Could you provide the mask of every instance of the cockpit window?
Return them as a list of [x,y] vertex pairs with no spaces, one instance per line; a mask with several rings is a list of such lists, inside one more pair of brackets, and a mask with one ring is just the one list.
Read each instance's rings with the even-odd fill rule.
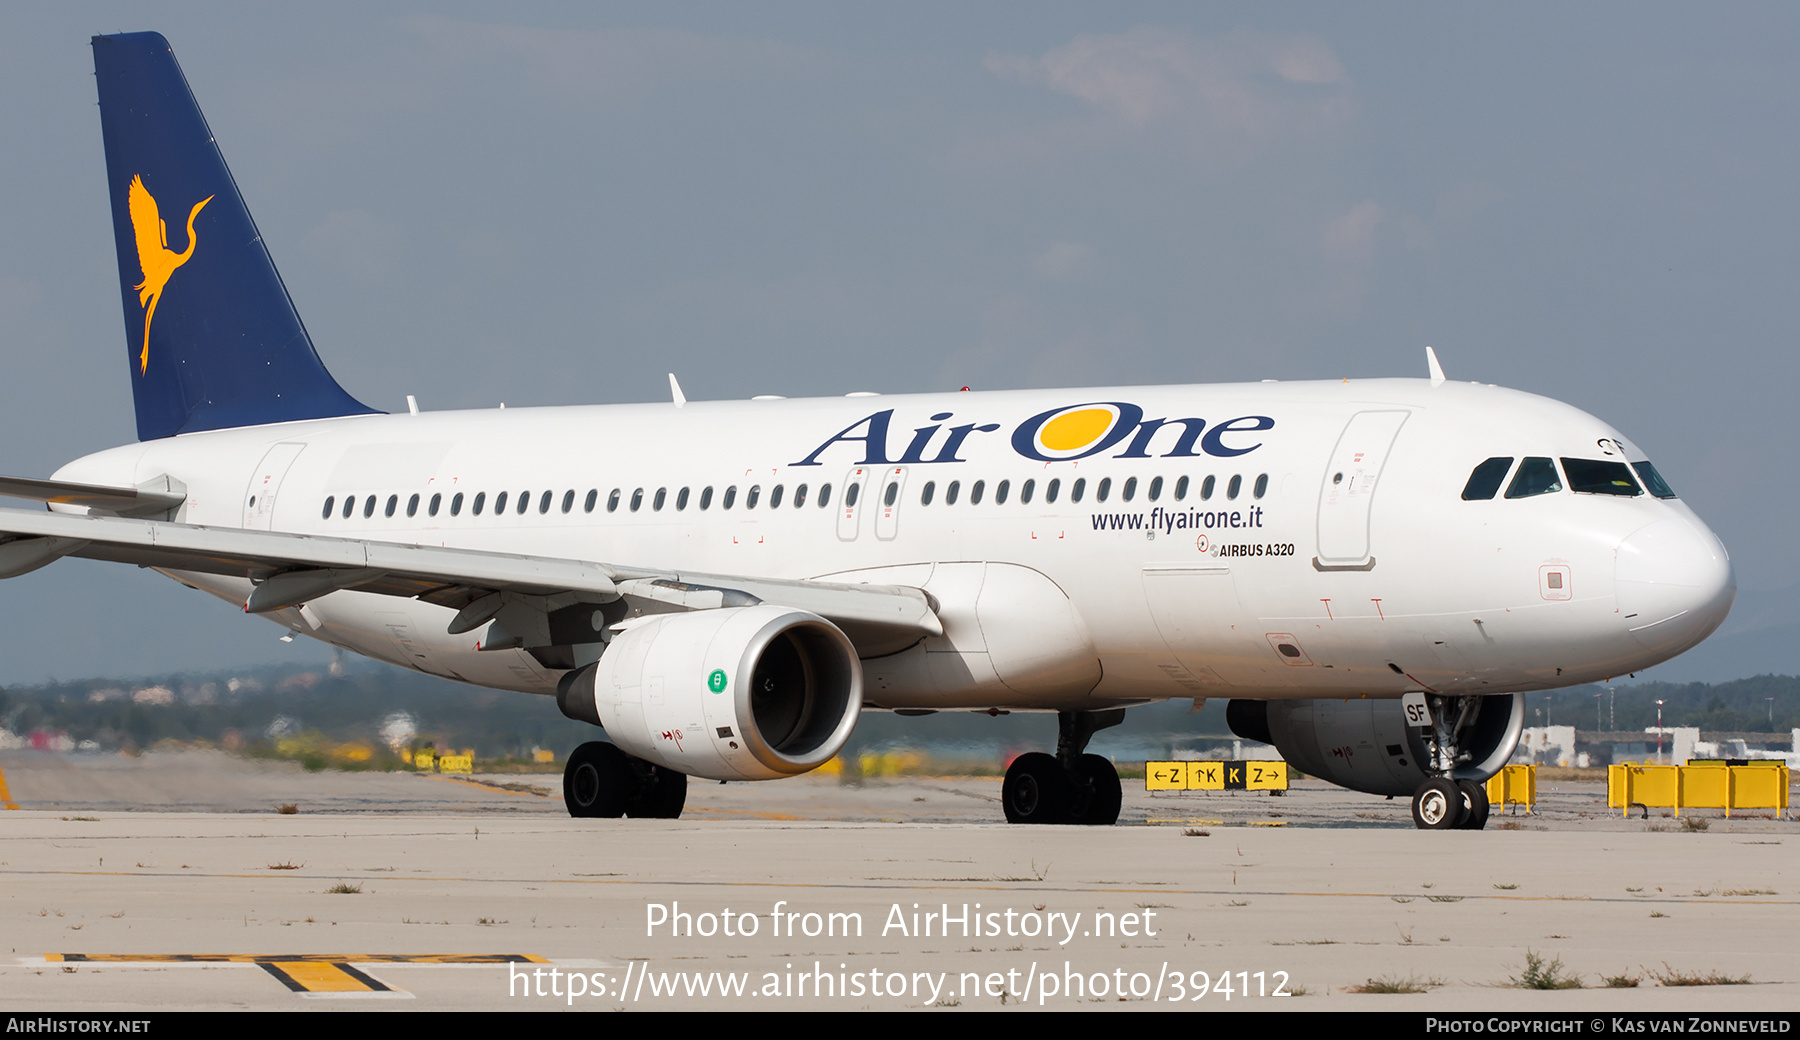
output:
[[1562,485],[1554,463],[1549,457],[1525,457],[1505,493],[1505,499],[1517,499],[1562,491]]
[[1617,461],[1578,459],[1565,457],[1561,461],[1572,491],[1579,493],[1630,496],[1642,495],[1642,491],[1632,477],[1630,469],[1625,463]]
[[1466,501],[1491,500],[1498,491],[1513,462],[1513,457],[1492,457],[1477,465],[1472,472],[1462,492],[1462,499]]
[[1652,495],[1661,499],[1673,499],[1677,497],[1671,488],[1652,464],[1648,460],[1632,464],[1646,487]]

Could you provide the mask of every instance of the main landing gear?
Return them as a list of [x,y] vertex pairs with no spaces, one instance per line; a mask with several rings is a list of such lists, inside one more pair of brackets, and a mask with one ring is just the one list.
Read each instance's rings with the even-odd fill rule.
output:
[[577,818],[590,817],[678,818],[684,806],[687,788],[687,775],[630,756],[611,743],[595,741],[583,744],[568,757],[563,778],[564,797],[570,815]]
[[1456,829],[1483,830],[1489,815],[1490,805],[1484,785],[1468,780],[1454,780],[1444,777],[1436,777],[1427,781],[1415,792],[1412,802],[1412,813],[1415,824],[1419,829],[1442,830]]
[[1123,722],[1124,708],[1093,712],[1060,712],[1057,755],[1035,752],[1019,756],[1008,769],[1001,793],[1008,823],[1113,825],[1121,809],[1122,791],[1117,772],[1107,758],[1083,753],[1094,732]]

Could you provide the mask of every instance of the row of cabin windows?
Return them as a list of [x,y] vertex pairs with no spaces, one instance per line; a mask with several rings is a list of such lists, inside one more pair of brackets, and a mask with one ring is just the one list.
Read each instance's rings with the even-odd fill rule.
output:
[[[379,508],[385,517],[393,517],[402,510],[400,495],[390,493],[384,502],[372,494],[359,498],[327,496],[320,517],[350,519],[359,511],[364,518],[373,518]],[[533,509],[533,493],[527,489],[512,497],[507,491],[492,496],[492,515],[506,514],[510,502],[513,514],[524,515]],[[480,516],[489,508],[489,494],[477,491],[470,499],[459,491],[448,498],[448,516],[460,516],[466,505],[471,515]],[[809,484],[796,485],[789,500],[785,485],[776,484],[767,494],[767,507],[774,510],[790,500],[793,508],[803,508],[809,500]],[[438,517],[446,505],[444,493],[433,493],[427,502],[416,492],[405,501],[404,516],[415,518],[423,507],[428,517]],[[669,488],[659,488],[647,495],[652,511],[662,511],[671,499]],[[536,513],[548,514],[557,503],[556,492],[545,490],[535,500]],[[755,509],[763,500],[762,485],[751,485],[742,497],[745,509]],[[1109,477],[1100,479],[1094,489],[1095,502],[1109,501],[1115,481]],[[1087,478],[1076,478],[1069,487],[1069,502],[1080,503],[1087,494]],[[1121,501],[1135,500],[1140,486],[1139,477],[1129,477],[1120,486]],[[1160,476],[1150,479],[1144,493],[1147,501],[1159,501],[1166,481]],[[1225,485],[1225,498],[1235,501],[1243,491],[1244,477],[1234,474]],[[629,493],[628,511],[639,512],[646,503],[647,489],[638,487]],[[1044,489],[1044,503],[1056,503],[1062,491],[1062,479],[1050,479]],[[606,512],[615,512],[626,502],[624,489],[614,488],[606,498]],[[1037,489],[1037,480],[1028,478],[1019,488],[1019,503],[1031,504]],[[1175,480],[1171,496],[1176,502],[1187,499],[1191,478],[1183,476]],[[728,486],[718,498],[722,509],[730,510],[738,503],[738,486]],[[983,502],[988,482],[979,479],[970,486],[968,500],[971,505]],[[683,511],[690,505],[691,488],[682,487],[672,495],[674,510]],[[821,484],[812,499],[817,508],[829,507],[833,485]],[[1011,480],[1001,480],[994,488],[994,504],[1006,504],[1011,493]],[[962,481],[952,481],[946,486],[943,503],[954,506],[961,496]],[[1217,485],[1214,476],[1201,479],[1198,497],[1203,501],[1213,498]],[[716,489],[708,485],[696,496],[699,510],[711,509]],[[583,513],[593,513],[599,500],[599,489],[589,489],[581,501]],[[572,513],[578,492],[567,489],[560,497],[560,512]],[[919,502],[928,507],[936,498],[936,481],[926,481]],[[1268,488],[1268,474],[1254,478],[1252,497],[1262,499]],[[846,508],[856,506],[862,485],[851,483],[844,494]],[[899,482],[888,483],[882,498],[887,506],[897,503]]]
[[[1150,479],[1144,489],[1146,502],[1160,501],[1165,488],[1165,478],[1158,476]],[[1127,502],[1135,501],[1140,487],[1139,477],[1128,477],[1120,487],[1120,500]],[[1113,477],[1099,479],[1094,489],[1095,502],[1106,502],[1111,497],[1114,485]],[[1069,487],[1069,502],[1082,502],[1088,491],[1087,478],[1076,478]],[[1053,477],[1044,487],[1044,503],[1056,503],[1062,492],[1062,479]],[[1028,478],[1019,487],[1019,504],[1031,504],[1037,491],[1037,480]],[[1011,480],[1002,480],[994,486],[993,504],[1000,505],[1007,503],[1012,490]],[[1172,500],[1181,502],[1187,498],[1191,486],[1189,477],[1181,476],[1173,483]],[[962,493],[962,481],[951,481],[945,488],[943,499],[945,505],[956,505]],[[1244,477],[1235,474],[1225,485],[1225,498],[1236,500],[1243,491]],[[986,481],[978,480],[969,486],[968,502],[973,505],[982,503],[987,490]],[[1212,499],[1217,488],[1216,477],[1208,476],[1201,480],[1198,497],[1203,501]],[[1263,473],[1255,478],[1251,493],[1255,499],[1262,499],[1268,490],[1269,476]],[[920,505],[931,506],[936,496],[936,481],[927,481],[921,490]],[[883,498],[884,505],[895,505],[900,487],[894,482],[887,485]]]
[[[513,514],[524,515],[533,509],[533,493],[527,490],[510,499],[510,492],[502,491],[492,496],[492,515],[506,514],[510,500]],[[488,511],[489,495],[479,491],[470,498],[460,491],[448,498],[448,516],[460,516],[467,505],[470,514],[478,516]],[[385,517],[393,517],[402,510],[399,494],[388,495],[383,505],[378,496],[370,494],[360,500],[361,516],[372,519],[379,508]],[[444,493],[433,493],[427,502],[416,492],[406,500],[404,515],[415,517],[423,507],[428,517],[437,517],[446,506]],[[359,510],[359,499],[353,495],[344,497],[340,507],[335,495],[326,497],[321,517],[351,519]],[[548,514],[558,501],[555,491],[542,491],[534,502],[537,514]],[[649,497],[652,511],[662,511],[670,500],[669,488],[657,488]],[[629,510],[637,513],[646,503],[646,488],[637,488],[630,493]],[[599,501],[599,489],[589,489],[581,501],[583,513],[593,513]],[[679,511],[689,508],[691,488],[683,487],[673,495],[674,508]],[[716,490],[709,485],[699,492],[697,505],[702,511],[712,507]],[[565,490],[560,497],[560,512],[567,514],[575,509],[577,491]],[[616,487],[607,496],[606,511],[615,513],[620,507],[625,493]],[[745,496],[745,508],[756,508],[763,494],[760,485],[750,487]],[[737,503],[738,487],[730,486],[721,495],[721,508],[730,509]],[[792,503],[795,508],[806,505],[810,486],[801,483],[794,491]],[[821,484],[814,502],[822,509],[830,504],[832,486]],[[769,495],[769,508],[780,507],[785,496],[785,487],[778,484]],[[850,500],[854,505],[854,486]]]

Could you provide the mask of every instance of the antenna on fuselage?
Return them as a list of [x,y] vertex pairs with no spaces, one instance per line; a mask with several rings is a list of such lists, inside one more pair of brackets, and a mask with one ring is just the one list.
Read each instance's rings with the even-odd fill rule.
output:
[[1430,345],[1425,348],[1431,386],[1435,387],[1445,382],[1446,378],[1435,351]]
[[674,373],[670,372],[668,376],[673,402],[677,408],[681,408],[685,406],[687,400],[682,390]]

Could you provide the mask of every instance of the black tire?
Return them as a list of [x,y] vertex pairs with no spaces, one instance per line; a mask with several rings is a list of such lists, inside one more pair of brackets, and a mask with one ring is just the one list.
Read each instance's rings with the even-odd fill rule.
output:
[[1465,816],[1458,829],[1475,830],[1483,830],[1489,817],[1490,803],[1483,784],[1468,780],[1458,780],[1457,785],[1464,795]]
[[1071,813],[1069,822],[1086,825],[1109,826],[1117,822],[1122,803],[1122,789],[1116,769],[1111,762],[1102,756],[1086,754],[1079,759],[1077,781],[1088,788],[1085,808],[1078,815]]
[[1053,756],[1043,753],[1028,753],[1018,757],[1009,768],[1003,784],[1003,803],[1007,822],[1017,824],[1044,824],[1065,822],[1064,816],[1069,799],[1068,782],[1061,767]]
[[616,818],[622,816],[635,783],[627,756],[613,744],[604,742],[589,742],[578,747],[568,758],[564,774],[564,789],[565,803],[571,816],[578,818]]
[[664,819],[677,819],[684,808],[689,778],[685,774],[659,766],[650,765],[651,772],[644,785],[638,798],[634,799],[627,811],[628,815],[635,818]]
[[1454,781],[1447,778],[1439,777],[1428,780],[1416,791],[1412,801],[1412,813],[1415,824],[1419,829],[1440,830],[1456,829],[1467,814],[1463,792]]

